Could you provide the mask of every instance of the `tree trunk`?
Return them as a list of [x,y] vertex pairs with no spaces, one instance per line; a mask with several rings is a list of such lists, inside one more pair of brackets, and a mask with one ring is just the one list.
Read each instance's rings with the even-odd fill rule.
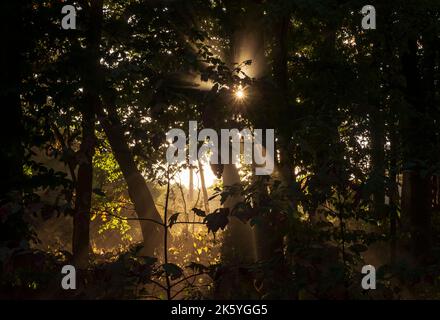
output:
[[155,250],[159,250],[162,243],[163,236],[163,228],[158,224],[154,222],[162,223],[162,219],[155,205],[154,200],[145,180],[135,164],[134,157],[129,148],[128,143],[124,135],[124,131],[115,111],[110,108],[109,116],[104,116],[101,109],[99,120],[109,141],[115,157],[120,167],[127,184],[129,196],[134,205],[137,214],[139,218],[145,220],[140,220],[140,224],[143,236],[144,244],[143,254],[150,256],[154,255]]
[[401,114],[401,128],[404,154],[403,157],[406,168],[403,173],[402,200],[402,215],[411,236],[411,250],[414,258],[420,263],[424,262],[430,250],[431,242],[431,200],[430,177],[428,172],[429,160],[432,156],[432,150],[429,150],[430,140],[428,135],[432,124],[427,122],[425,115],[429,110],[425,95],[426,91],[425,87],[422,83],[418,66],[417,42],[415,38],[408,41],[408,50],[402,57],[402,67],[406,82],[406,88],[405,97],[408,103],[410,109]]
[[[188,198],[188,202],[191,207],[193,204],[194,198],[194,167],[191,165],[190,164],[188,171],[189,169],[189,183]],[[191,209],[193,208],[189,208]]]
[[416,259],[424,259],[429,252],[431,241],[430,219],[431,199],[431,190],[430,177],[424,176],[419,172],[411,170],[407,170],[403,172],[402,210],[402,214],[408,218],[409,228],[411,236],[411,251]]
[[[80,148],[80,162],[78,170],[76,189],[75,210],[73,220],[73,238],[72,247],[74,263],[76,267],[82,269],[87,268],[90,249],[90,216],[92,195],[93,173],[93,158],[95,147],[95,126],[94,115],[87,112],[82,112],[82,142]],[[93,101],[90,95],[90,104]]]
[[199,168],[201,185],[202,192],[204,204],[204,208],[207,214],[210,212],[208,196],[205,180],[203,165],[200,160],[198,160],[198,164]]
[[[385,185],[384,181],[385,171],[385,154],[384,150],[385,140],[385,133],[384,120],[382,110],[374,109],[371,113],[370,127],[371,143],[371,166],[370,177],[374,180],[373,203],[373,208],[374,216],[378,219],[385,218]],[[372,106],[372,108],[378,108],[380,107]]]
[[[244,267],[256,261],[254,231],[250,225],[249,222],[245,223],[237,218],[230,215],[228,224],[224,232],[221,251],[222,262],[226,269],[226,272],[216,280],[216,289],[215,293],[216,299],[234,299],[241,298],[254,299],[258,298],[257,294],[253,285],[253,276]],[[222,173],[223,185],[229,187],[241,183],[238,171],[234,164],[224,164]],[[232,195],[227,198],[222,207],[229,209],[230,214],[236,204],[244,200],[240,195]]]
[[[222,248],[222,256],[225,261],[235,264],[246,263],[250,263],[254,262],[256,258],[255,251],[253,230],[249,223],[245,223],[233,216],[230,216],[227,228],[224,234],[224,238]],[[240,185],[241,183],[238,171],[234,164],[226,164],[223,169],[222,178],[224,187],[231,187],[234,185]],[[239,195],[234,195],[227,198],[222,207],[229,209],[230,214],[235,206],[239,203],[244,201],[243,197]]]
[[76,184],[76,189],[75,210],[73,220],[73,238],[72,247],[74,264],[81,269],[88,267],[88,262],[90,250],[90,215],[92,198],[93,182],[93,157],[95,150],[95,110],[100,103],[99,90],[99,47],[101,35],[102,21],[103,0],[95,0],[90,3],[90,7],[87,8],[88,22],[86,33],[86,44],[85,53],[86,59],[82,77],[84,88],[84,100],[79,108],[82,116],[82,140],[79,152],[79,165]]

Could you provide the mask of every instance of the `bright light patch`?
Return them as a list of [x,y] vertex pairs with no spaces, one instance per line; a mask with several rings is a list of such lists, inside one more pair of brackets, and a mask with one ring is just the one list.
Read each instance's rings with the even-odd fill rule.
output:
[[[206,163],[203,163],[204,174],[205,182],[206,187],[208,188],[212,186],[216,183],[218,182],[217,176],[214,174],[212,170],[210,165]],[[172,182],[177,183],[175,182],[180,183],[186,187],[187,188],[189,188],[190,174],[190,170],[186,168],[180,171],[174,181]],[[199,170],[195,169],[193,178],[194,180],[194,188],[199,189],[201,185],[200,178]]]
[[234,94],[235,94],[235,97],[239,100],[243,100],[246,96],[244,89],[242,86],[243,85],[239,85]]

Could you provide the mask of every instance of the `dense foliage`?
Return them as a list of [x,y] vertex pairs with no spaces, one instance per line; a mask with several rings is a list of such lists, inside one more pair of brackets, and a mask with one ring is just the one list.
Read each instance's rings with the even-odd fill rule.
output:
[[[246,299],[363,299],[440,298],[440,2],[435,0],[381,1],[376,2],[377,29],[362,29],[362,0],[274,0],[80,0],[76,1],[26,0],[1,2],[3,31],[1,99],[3,106],[1,141],[2,172],[0,198],[0,297],[33,298]],[[188,121],[197,121],[200,129],[258,128],[275,130],[275,170],[271,175],[258,176],[253,165],[240,166],[199,163],[168,164],[166,132],[172,128],[188,129]],[[78,269],[78,288],[74,293],[61,289],[61,268],[70,263]],[[377,290],[362,290],[362,266],[368,264],[376,267]],[[70,3],[77,8],[76,29],[61,29],[62,7]]]

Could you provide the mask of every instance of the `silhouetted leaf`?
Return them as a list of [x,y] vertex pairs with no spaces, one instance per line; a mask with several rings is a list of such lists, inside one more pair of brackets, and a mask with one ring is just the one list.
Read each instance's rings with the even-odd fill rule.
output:
[[168,226],[171,228],[177,221],[180,214],[181,213],[176,213],[172,215],[171,215],[168,220]]
[[204,220],[207,226],[209,231],[216,232],[220,229],[224,230],[229,221],[228,220],[228,209],[220,208],[215,211],[211,214],[207,215]]
[[205,211],[202,210],[197,208],[193,208],[192,210],[197,216],[202,217],[206,217],[206,215]]
[[94,193],[100,196],[104,197],[105,195],[105,194],[102,190],[98,188],[94,188],[93,190],[93,194]]
[[192,262],[186,267],[193,270],[196,272],[200,272],[207,271],[210,269],[208,267],[202,264],[201,264],[194,262]]
[[166,263],[168,264],[163,264],[163,266],[162,266],[167,275],[169,275],[173,281],[174,280],[177,279],[183,275],[183,271],[180,267],[175,264],[171,263]]

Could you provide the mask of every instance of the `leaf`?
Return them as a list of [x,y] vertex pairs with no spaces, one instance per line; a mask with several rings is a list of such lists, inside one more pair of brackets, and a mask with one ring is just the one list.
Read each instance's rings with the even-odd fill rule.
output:
[[186,267],[190,269],[191,269],[195,272],[201,272],[208,271],[209,269],[208,267],[202,264],[196,263],[197,262],[192,262]]
[[99,188],[95,188],[91,191],[94,191],[92,192],[100,196],[105,197],[105,193],[100,189]]
[[349,250],[351,250],[353,252],[358,253],[363,252],[369,249],[364,245],[362,244],[355,244],[351,246],[350,245]]
[[215,233],[220,229],[224,230],[229,221],[228,218],[228,214],[229,210],[228,209],[220,208],[215,211],[211,214],[207,215],[204,220],[208,228],[208,231],[213,231],[211,232]]
[[177,221],[180,214],[181,213],[176,213],[172,215],[171,215],[168,220],[168,226],[171,228]]
[[167,275],[169,275],[173,281],[177,279],[183,275],[183,271],[180,267],[175,264],[171,263],[166,263],[168,264],[163,264],[162,266]]
[[149,256],[142,256],[140,257],[143,261],[144,266],[145,265],[150,265],[148,266],[152,265],[157,262],[157,258]]
[[202,210],[197,208],[193,208],[192,210],[197,216],[202,217],[206,217],[206,215],[205,211]]

